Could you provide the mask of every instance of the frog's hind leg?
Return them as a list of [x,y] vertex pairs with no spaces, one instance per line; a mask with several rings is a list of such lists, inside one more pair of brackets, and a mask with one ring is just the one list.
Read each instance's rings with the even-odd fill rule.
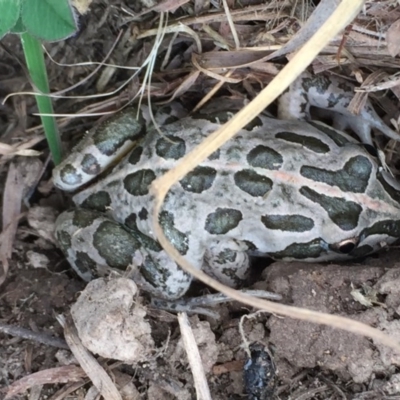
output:
[[[353,98],[355,87],[352,83],[338,77],[319,74],[315,75],[305,71],[290,85],[289,89],[282,94],[278,100],[278,118],[286,120],[311,120],[310,109],[311,106],[328,111],[324,115],[328,115],[333,119],[335,128],[343,130],[350,127],[364,143],[372,144],[371,129],[374,128],[380,131],[389,138],[400,141],[400,134],[388,127],[375,111],[372,105],[368,99],[358,115],[353,114],[348,107]],[[319,110],[317,114],[322,115]]]
[[[175,299],[184,295],[191,283],[192,278],[181,269],[168,255],[162,248],[150,248],[149,244],[141,235],[109,218],[101,212],[80,208],[61,213],[56,222],[55,235],[61,249],[73,268],[80,277],[87,281],[98,277],[107,275],[114,270],[127,271],[125,276],[131,278],[144,290],[160,298]],[[153,243],[153,247],[158,245]]]
[[100,212],[83,209],[78,208],[64,212],[59,216],[56,222],[56,226],[55,235],[61,249],[73,268],[81,278],[87,281],[99,276],[103,276],[116,269],[125,271],[128,266],[132,264],[141,265],[143,256],[139,241],[121,225],[110,219]]
[[203,268],[206,273],[222,283],[228,286],[236,288],[240,286],[248,278],[250,267],[250,263],[249,256],[247,252],[248,246],[243,242],[227,238],[228,239],[214,240],[205,253],[205,264]]

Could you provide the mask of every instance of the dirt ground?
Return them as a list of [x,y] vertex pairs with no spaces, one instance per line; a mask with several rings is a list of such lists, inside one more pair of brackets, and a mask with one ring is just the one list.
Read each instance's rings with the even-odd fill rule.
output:
[[[244,394],[244,366],[248,358],[245,353],[243,336],[250,343],[256,343],[271,350],[276,368],[275,395],[282,399],[398,399],[399,375],[397,371],[400,359],[393,351],[368,339],[331,328],[249,310],[236,303],[216,308],[221,316],[219,320],[201,316],[192,316],[190,320],[201,354],[213,399],[240,399]],[[285,303],[349,317],[373,325],[396,337],[400,336],[398,309],[400,305],[400,267],[397,262],[400,252],[395,249],[352,265],[313,265],[302,263],[275,263],[263,271],[262,280],[254,286],[259,289],[266,289],[283,295]],[[68,315],[71,306],[86,285],[65,267],[55,249],[46,252],[32,243],[29,252],[13,263],[2,293],[0,305],[1,322],[17,327],[23,327],[38,333],[45,340],[48,335],[63,338],[63,330],[55,317],[60,314]],[[140,357],[135,346],[135,357],[141,359],[133,365],[127,362],[117,365],[111,360],[103,359],[102,363],[121,387],[125,384],[124,398],[173,399],[194,399],[193,381],[187,362],[176,317],[168,312],[153,309],[143,297],[130,296],[146,316],[149,339],[144,340],[141,332]],[[7,386],[34,372],[73,366],[76,362],[69,351],[47,343],[39,344],[34,340],[24,340],[15,335],[1,335],[1,384]],[[129,361],[130,343],[122,342],[119,317],[113,318],[111,324],[101,324],[110,315],[119,313],[132,316],[131,304],[123,308],[121,297],[117,297],[119,305],[116,309],[107,295],[106,281],[94,293],[100,293],[99,299],[109,305],[113,311],[99,307],[92,292],[90,303],[103,311],[90,324],[89,336],[92,342],[97,340],[97,334],[112,344],[111,349],[102,349],[103,353],[116,355],[119,350]],[[67,379],[56,384],[32,387],[31,392],[39,391],[39,398],[81,398],[91,385],[76,370],[66,369],[62,372]],[[50,259],[47,267],[35,267],[28,261],[34,254],[45,255]],[[123,319],[138,334],[139,324]],[[243,335],[238,329],[243,324]],[[117,343],[124,347],[117,349]],[[85,314],[85,324],[89,317]]]
[[[19,213],[19,224],[13,240],[7,276],[0,288],[0,400],[11,386],[16,394],[12,399],[95,399],[98,392],[69,349],[74,333],[72,327],[66,344],[62,324],[70,324],[71,310],[81,338],[86,346],[96,345],[99,350],[92,367],[97,375],[97,362],[111,377],[123,399],[196,399],[192,372],[189,367],[176,315],[153,307],[145,293],[137,293],[132,283],[125,280],[115,288],[113,279],[96,281],[84,291],[86,284],[75,275],[55,245],[52,234],[56,215],[68,205],[68,199],[54,190],[51,181],[51,166],[46,161],[48,155],[32,96],[12,96],[0,109],[0,142],[15,146],[19,154],[3,154],[0,163],[0,194],[2,198],[12,167],[22,176],[21,189],[25,200]],[[234,302],[215,307],[219,319],[198,315],[190,316],[190,323],[199,348],[212,399],[352,399],[357,400],[400,399],[400,355],[379,343],[341,330],[257,311]],[[152,40],[140,37],[140,33],[157,26],[159,9],[133,21],[126,9],[139,13],[144,7],[137,2],[97,0],[91,6],[90,12],[80,18],[80,29],[77,35],[63,42],[46,45],[49,55],[58,63],[47,61],[52,93],[79,83],[67,95],[87,96],[111,92],[125,83],[125,90],[100,100],[92,98],[63,98],[54,100],[56,113],[67,114],[115,110],[139,91],[142,75],[130,79],[132,70],[109,67],[103,69],[88,80],[83,80],[95,69],[93,65],[71,65],[79,62],[102,61],[112,49],[108,63],[128,67],[141,65],[151,50]],[[263,261],[254,267],[264,271],[252,288],[267,290],[283,295],[283,303],[348,317],[378,328],[400,341],[400,250],[395,247],[354,263],[328,265]],[[152,95],[161,100],[183,92],[185,101],[195,104],[215,83],[212,76],[205,75],[189,84],[190,62],[194,52],[192,40],[178,36],[170,50],[167,38],[162,43],[152,84]],[[0,50],[0,101],[8,94],[31,90],[21,61],[23,57],[18,37],[7,35]],[[280,24],[273,23],[263,16],[261,22],[242,26],[243,45],[257,45],[252,41],[255,36],[266,44],[279,31],[281,40],[299,27],[297,19],[285,12],[286,2],[277,2],[276,8],[284,13]],[[268,82],[281,65],[270,62],[254,72],[246,83],[230,84],[225,93],[250,95],[259,90],[259,81]],[[64,146],[69,149],[76,140],[99,117],[71,119],[59,117]],[[208,17],[215,11],[209,2],[194,1],[179,9],[171,18],[189,18],[191,5]],[[400,18],[400,9],[393,6],[388,14],[379,14],[387,24]],[[397,110],[398,101],[388,94],[383,102],[390,110]],[[220,34],[226,33],[226,24],[205,19]],[[214,41],[202,36],[204,53],[214,49]],[[250,71],[238,69],[233,76],[240,80]],[[203,285],[195,286],[193,294],[209,293]],[[391,67],[398,70],[399,57],[393,57]],[[3,201],[3,219],[11,211]],[[247,1],[242,6],[257,7],[257,1]],[[27,150],[37,150],[41,155],[27,154]],[[265,20],[271,30],[264,32]],[[379,54],[380,60],[390,56]],[[94,361],[85,353],[85,360]],[[199,25],[190,26],[199,31]]]

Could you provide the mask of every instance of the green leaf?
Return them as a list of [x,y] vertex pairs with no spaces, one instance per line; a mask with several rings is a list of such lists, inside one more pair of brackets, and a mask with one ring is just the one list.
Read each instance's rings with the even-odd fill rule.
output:
[[77,23],[73,8],[68,0],[23,0],[21,13],[23,25],[25,25],[27,32],[41,40],[48,41],[56,41],[65,39],[74,34],[77,30]]
[[18,34],[23,33],[27,30],[26,29],[22,22],[21,16],[17,21],[13,28],[10,31],[10,33]]
[[17,22],[20,15],[20,8],[21,10],[20,0],[0,0],[0,38],[9,32],[14,26]]
[[[37,89],[36,100],[40,114],[53,114],[53,110],[51,97],[47,96],[49,92],[49,86],[45,63],[45,60],[41,42],[36,38],[27,33],[22,33],[20,36],[27,66],[34,88]],[[54,117],[41,115],[41,118],[46,137],[55,163],[56,164],[60,163],[61,159],[61,144],[56,122]]]

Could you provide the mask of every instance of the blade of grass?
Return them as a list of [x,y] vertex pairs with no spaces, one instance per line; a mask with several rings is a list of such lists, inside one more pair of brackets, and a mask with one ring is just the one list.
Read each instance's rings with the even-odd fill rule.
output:
[[[34,90],[39,93],[35,96],[39,112],[42,114],[53,114],[53,108],[51,98],[45,95],[49,93],[49,87],[45,62],[41,43],[35,38],[28,33],[21,33],[21,40],[26,62],[31,79],[34,86]],[[61,143],[56,123],[55,118],[50,116],[41,116],[41,120],[53,160],[56,165],[60,163],[62,158],[61,147]]]

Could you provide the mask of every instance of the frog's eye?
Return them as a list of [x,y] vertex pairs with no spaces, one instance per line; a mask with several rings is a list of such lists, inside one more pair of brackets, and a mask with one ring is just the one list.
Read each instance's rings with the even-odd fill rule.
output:
[[351,253],[357,246],[359,242],[359,238],[350,238],[329,246],[334,251],[338,253],[347,254]]

